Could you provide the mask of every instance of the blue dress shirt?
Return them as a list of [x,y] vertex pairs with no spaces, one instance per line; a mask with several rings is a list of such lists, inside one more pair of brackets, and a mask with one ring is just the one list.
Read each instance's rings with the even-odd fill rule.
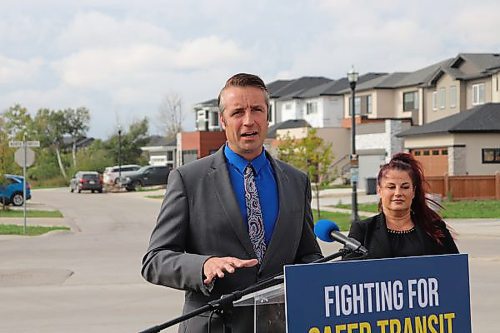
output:
[[[261,154],[250,162],[255,172],[255,179],[264,222],[265,238],[266,246],[270,242],[275,225],[278,216],[279,208],[278,189],[273,168],[267,158],[264,149]],[[227,164],[232,186],[238,202],[243,221],[247,222],[247,211],[245,199],[244,180],[244,171],[249,162],[245,159],[231,150],[226,143],[224,149],[224,153],[228,163]]]

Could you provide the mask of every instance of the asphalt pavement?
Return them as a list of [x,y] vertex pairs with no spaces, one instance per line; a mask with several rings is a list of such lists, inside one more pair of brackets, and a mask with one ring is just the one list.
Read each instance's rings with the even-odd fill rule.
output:
[[[0,252],[2,256],[0,267],[0,332],[136,332],[161,323],[180,315],[183,301],[183,293],[173,289],[152,285],[144,281],[140,275],[141,258],[144,253],[162,200],[145,198],[149,195],[162,194],[162,190],[151,192],[91,194],[87,193],[71,193],[66,189],[49,189],[45,190],[33,190],[33,198],[28,206],[39,209],[59,209],[66,217],[59,219],[28,219],[28,224],[67,225],[72,230],[54,232],[36,237],[14,236],[0,236]],[[461,252],[469,254],[472,319],[475,332],[496,332],[500,290],[500,219],[451,220],[447,222],[457,231],[457,243]],[[326,206],[337,202],[350,203],[350,189],[326,191],[321,197],[320,204]],[[321,242],[324,254],[334,253],[339,248],[338,244]],[[368,196],[360,192],[358,202],[376,201],[376,196]],[[12,219],[0,218],[0,223],[22,223],[23,219]],[[174,327],[163,332],[177,332]]]

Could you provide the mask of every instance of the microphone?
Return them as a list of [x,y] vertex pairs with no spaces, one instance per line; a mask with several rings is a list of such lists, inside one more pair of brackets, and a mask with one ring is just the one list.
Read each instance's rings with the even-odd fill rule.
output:
[[338,241],[342,244],[348,249],[355,252],[360,252],[363,254],[367,254],[369,250],[362,246],[360,242],[341,233],[339,228],[335,222],[327,220],[318,220],[314,227],[314,232],[317,237],[323,241],[328,242]]

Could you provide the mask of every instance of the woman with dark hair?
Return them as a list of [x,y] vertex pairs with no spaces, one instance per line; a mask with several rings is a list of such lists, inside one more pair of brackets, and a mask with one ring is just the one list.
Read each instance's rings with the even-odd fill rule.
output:
[[[398,153],[386,164],[381,167],[377,179],[377,193],[380,197],[379,206],[379,214],[365,220],[353,222],[350,229],[349,236],[361,242],[368,250],[368,254],[361,259],[368,259],[458,253],[458,249],[447,226],[438,213],[431,209],[428,205],[428,200],[439,206],[439,204],[426,197],[424,185],[426,185],[421,164],[409,153]],[[349,253],[345,258],[350,259],[357,256]]]

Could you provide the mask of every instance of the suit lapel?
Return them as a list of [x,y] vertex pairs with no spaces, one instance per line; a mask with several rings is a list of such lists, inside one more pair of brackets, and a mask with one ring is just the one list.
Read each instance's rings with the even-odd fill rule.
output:
[[289,202],[284,199],[287,192],[288,178],[286,174],[279,166],[271,156],[267,155],[268,158],[274,170],[278,189],[278,215],[272,236],[264,257],[263,265],[273,259],[269,256],[274,253],[279,253],[280,249],[286,248],[292,241],[290,238],[291,233],[287,231],[287,223],[290,219],[289,213],[291,210],[288,206]]
[[221,210],[225,213],[227,219],[226,223],[231,226],[245,250],[250,257],[255,257],[255,254],[248,233],[246,225],[242,218],[238,203],[233,190],[223,151],[224,146],[215,154],[211,172],[209,176],[212,180],[213,188],[219,201]]

